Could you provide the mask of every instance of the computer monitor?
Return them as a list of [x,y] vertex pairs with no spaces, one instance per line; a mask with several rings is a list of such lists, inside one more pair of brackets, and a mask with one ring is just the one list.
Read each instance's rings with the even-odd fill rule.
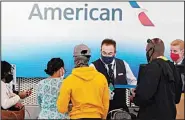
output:
[[139,69],[138,75],[137,84],[138,85],[143,77],[145,70],[145,68],[147,64],[140,64]]

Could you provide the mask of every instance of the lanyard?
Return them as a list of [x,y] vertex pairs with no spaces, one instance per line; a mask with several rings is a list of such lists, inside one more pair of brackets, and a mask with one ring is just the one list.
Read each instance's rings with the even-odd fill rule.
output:
[[[115,70],[116,63],[114,62],[113,67],[112,71],[113,69],[113,73],[114,75],[114,70]],[[109,72],[109,68],[107,64],[107,67],[105,66],[107,70],[107,73],[110,77]],[[114,76],[114,77],[115,77],[116,76]]]
[[[109,88],[112,92],[114,90],[114,86],[113,83],[115,76],[114,76],[113,80],[110,80],[109,69],[108,65],[104,67],[108,68],[107,69],[107,73],[109,77],[109,81],[108,79],[109,84]],[[113,70],[113,74],[114,74],[114,70],[115,70],[116,63],[113,64],[113,69],[111,68]],[[112,67],[112,66],[111,65],[111,67]]]

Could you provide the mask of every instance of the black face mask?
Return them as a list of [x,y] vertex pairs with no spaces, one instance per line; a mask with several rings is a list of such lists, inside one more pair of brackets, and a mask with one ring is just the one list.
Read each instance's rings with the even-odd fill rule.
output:
[[13,75],[11,74],[9,74],[5,76],[5,83],[10,83],[13,79]]
[[[146,55],[148,63],[149,63],[154,52],[154,48],[153,47],[149,49],[146,53]],[[152,51],[150,56],[149,54],[150,50],[151,51]]]

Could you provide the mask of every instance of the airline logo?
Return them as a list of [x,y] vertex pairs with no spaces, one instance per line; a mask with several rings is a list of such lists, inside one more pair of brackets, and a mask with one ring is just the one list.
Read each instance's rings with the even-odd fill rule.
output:
[[[154,28],[154,25],[147,15],[146,15],[144,11],[143,11],[141,12],[140,12],[138,16],[139,20],[143,26],[153,26]],[[136,1],[129,1],[130,4],[132,8],[140,8],[140,7],[137,3]]]

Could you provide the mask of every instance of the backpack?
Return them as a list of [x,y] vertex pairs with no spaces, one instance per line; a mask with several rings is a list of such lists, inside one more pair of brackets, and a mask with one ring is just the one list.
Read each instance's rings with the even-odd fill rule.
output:
[[127,120],[131,120],[132,118],[131,114],[130,113],[126,111],[121,108],[119,109],[115,109],[110,111],[108,114],[110,117],[110,119],[118,119]]

